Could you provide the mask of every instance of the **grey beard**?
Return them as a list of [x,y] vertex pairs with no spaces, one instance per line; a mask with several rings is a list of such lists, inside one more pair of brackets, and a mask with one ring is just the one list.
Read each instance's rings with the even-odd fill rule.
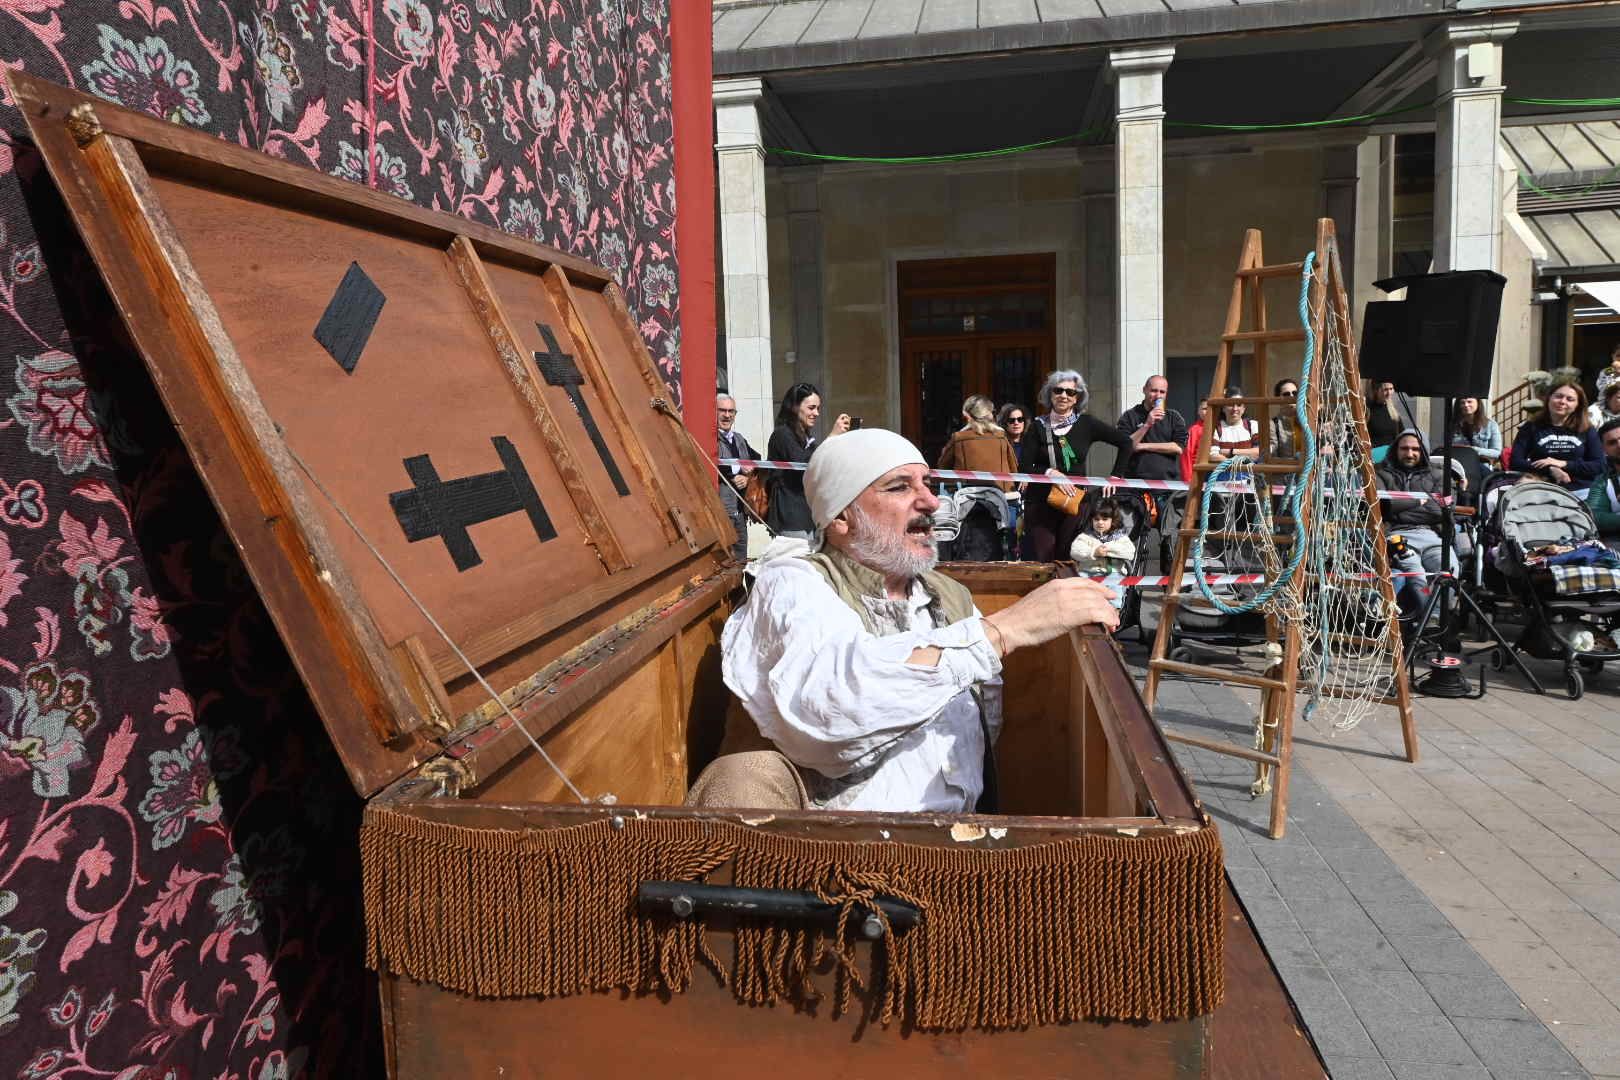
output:
[[916,553],[909,548],[906,535],[889,532],[877,528],[865,514],[852,505],[845,511],[850,528],[848,554],[858,562],[887,577],[913,579],[936,567],[938,560],[937,546],[932,536],[928,537],[928,553],[924,555]]

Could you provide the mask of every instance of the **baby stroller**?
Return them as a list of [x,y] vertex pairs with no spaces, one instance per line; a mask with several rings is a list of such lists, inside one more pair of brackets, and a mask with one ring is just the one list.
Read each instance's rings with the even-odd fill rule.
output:
[[941,504],[934,517],[933,534],[937,544],[941,561],[970,561],[977,562],[1000,561],[1006,558],[1006,537],[1012,523],[1010,507],[1003,493],[997,487],[959,486],[953,491],[940,491]]
[[1515,607],[1518,597],[1492,561],[1492,556],[1502,544],[1502,524],[1497,517],[1497,506],[1502,500],[1502,494],[1521,483],[1529,483],[1529,473],[1490,473],[1482,482],[1474,502],[1474,550],[1464,570],[1463,580],[1468,584],[1475,601],[1491,620],[1495,618],[1502,607]]
[[[1493,529],[1501,538],[1491,562],[1526,614],[1526,623],[1513,649],[1532,657],[1563,661],[1566,694],[1574,701],[1584,694],[1584,675],[1597,676],[1606,661],[1620,660],[1615,634],[1620,627],[1620,567],[1599,541],[1595,520],[1586,504],[1573,493],[1553,484],[1531,481],[1503,489],[1492,514]],[[1499,647],[1492,651],[1492,666],[1501,671],[1509,660]],[[1555,545],[1570,554],[1549,555],[1548,545]]]
[[[1267,645],[1268,637],[1265,616],[1260,610],[1228,615],[1205,598],[1194,578],[1193,559],[1184,569],[1182,594],[1171,629],[1169,658],[1182,663],[1197,660],[1201,653],[1223,655],[1234,662],[1243,659],[1242,649]],[[1244,551],[1215,537],[1205,542],[1203,568],[1206,574],[1262,573],[1267,569],[1254,558],[1256,552]],[[1209,532],[1241,532],[1254,528],[1257,511],[1251,504],[1235,510],[1216,501],[1211,507]],[[1212,585],[1210,592],[1226,604],[1236,605],[1251,599],[1264,585]],[[1150,640],[1145,626],[1142,631],[1144,643]]]

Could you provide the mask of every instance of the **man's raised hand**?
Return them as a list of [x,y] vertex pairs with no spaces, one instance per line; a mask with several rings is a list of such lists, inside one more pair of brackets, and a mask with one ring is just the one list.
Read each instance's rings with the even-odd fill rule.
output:
[[1083,578],[1060,578],[1043,584],[1010,606],[983,619],[996,631],[990,635],[993,642],[999,637],[1004,655],[1020,648],[1036,646],[1053,639],[1079,626],[1099,624],[1111,632],[1119,626],[1119,612],[1110,604],[1116,593],[1100,583]]

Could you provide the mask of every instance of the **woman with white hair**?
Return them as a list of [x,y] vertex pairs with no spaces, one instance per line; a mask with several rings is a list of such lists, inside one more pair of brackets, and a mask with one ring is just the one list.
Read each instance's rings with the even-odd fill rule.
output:
[[[1109,475],[1120,475],[1138,439],[1084,412],[1089,396],[1085,381],[1077,371],[1065,369],[1050,372],[1038,395],[1038,402],[1049,410],[1035,421],[1027,438],[1031,443],[1026,471],[1056,477],[1085,475],[1087,456],[1094,442],[1103,442],[1116,447],[1116,457]],[[1027,497],[1023,558],[1047,562],[1068,553],[1082,523],[1075,488],[1065,483],[1054,486],[1076,508],[1074,514],[1049,504],[1046,493]]]

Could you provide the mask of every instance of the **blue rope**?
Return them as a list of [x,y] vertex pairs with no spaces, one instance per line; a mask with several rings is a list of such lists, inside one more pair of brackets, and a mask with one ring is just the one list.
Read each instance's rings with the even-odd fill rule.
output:
[[[1230,604],[1216,595],[1205,579],[1204,553],[1214,490],[1224,475],[1237,464],[1237,459],[1228,457],[1209,475],[1202,493],[1199,532],[1193,547],[1194,579],[1202,596],[1221,613],[1229,615],[1244,614],[1258,609],[1291,582],[1309,546],[1302,535],[1297,535],[1287,564],[1278,577],[1253,598],[1241,604]],[[1313,250],[1304,259],[1299,300],[1299,313],[1306,335],[1302,372],[1296,398],[1296,420],[1304,435],[1305,449],[1304,466],[1286,494],[1290,515],[1296,523],[1300,520],[1301,501],[1310,484],[1317,462],[1317,446],[1308,411],[1308,395],[1316,344],[1309,308],[1309,299],[1315,255]],[[1268,485],[1261,483],[1256,475],[1256,497],[1262,502],[1269,497]]]

